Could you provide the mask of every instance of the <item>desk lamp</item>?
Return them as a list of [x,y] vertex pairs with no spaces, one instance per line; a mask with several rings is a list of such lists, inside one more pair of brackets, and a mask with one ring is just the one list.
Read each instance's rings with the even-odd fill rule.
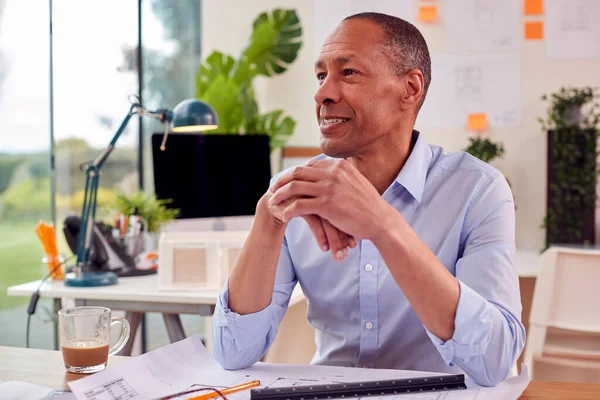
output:
[[209,105],[195,99],[187,99],[178,104],[172,111],[165,109],[160,109],[153,111],[148,111],[140,104],[138,96],[133,96],[132,104],[128,113],[106,149],[93,161],[86,166],[86,178],[84,200],[81,215],[79,233],[77,239],[77,261],[73,271],[65,275],[65,285],[83,287],[112,285],[117,283],[117,275],[113,272],[90,271],[90,254],[97,201],[97,194],[101,168],[113,150],[117,141],[133,115],[147,116],[156,119],[165,124],[165,132],[161,146],[161,150],[165,150],[168,133],[171,123],[173,132],[194,132],[210,130],[219,127],[216,113]]

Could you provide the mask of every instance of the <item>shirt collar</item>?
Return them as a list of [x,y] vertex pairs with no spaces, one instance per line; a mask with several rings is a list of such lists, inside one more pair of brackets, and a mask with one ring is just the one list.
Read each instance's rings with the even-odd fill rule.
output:
[[405,164],[396,178],[395,181],[402,186],[420,203],[424,190],[427,175],[432,157],[432,152],[430,148],[418,131],[413,130],[412,137],[413,148]]

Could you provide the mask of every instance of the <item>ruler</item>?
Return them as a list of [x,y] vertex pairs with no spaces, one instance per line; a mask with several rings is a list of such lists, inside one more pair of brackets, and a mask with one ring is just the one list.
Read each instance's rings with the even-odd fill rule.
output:
[[276,400],[300,400],[346,398],[350,398],[427,392],[466,389],[465,379],[463,374],[451,375],[400,379],[360,382],[328,384],[260,389],[251,389],[251,400],[267,399]]

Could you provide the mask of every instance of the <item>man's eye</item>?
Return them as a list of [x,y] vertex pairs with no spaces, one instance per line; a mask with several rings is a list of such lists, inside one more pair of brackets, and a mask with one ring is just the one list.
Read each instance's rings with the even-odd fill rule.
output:
[[324,80],[326,76],[325,73],[318,73],[317,75],[317,79],[320,80]]
[[344,71],[344,75],[347,76],[352,75],[356,72],[353,70],[349,69],[345,69]]

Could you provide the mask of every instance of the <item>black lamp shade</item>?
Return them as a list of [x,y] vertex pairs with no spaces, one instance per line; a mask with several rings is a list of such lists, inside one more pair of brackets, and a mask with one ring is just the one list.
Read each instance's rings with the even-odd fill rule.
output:
[[188,99],[179,103],[173,110],[172,128],[173,132],[194,132],[210,130],[218,128],[218,120],[217,115],[213,108],[207,104],[196,99]]

